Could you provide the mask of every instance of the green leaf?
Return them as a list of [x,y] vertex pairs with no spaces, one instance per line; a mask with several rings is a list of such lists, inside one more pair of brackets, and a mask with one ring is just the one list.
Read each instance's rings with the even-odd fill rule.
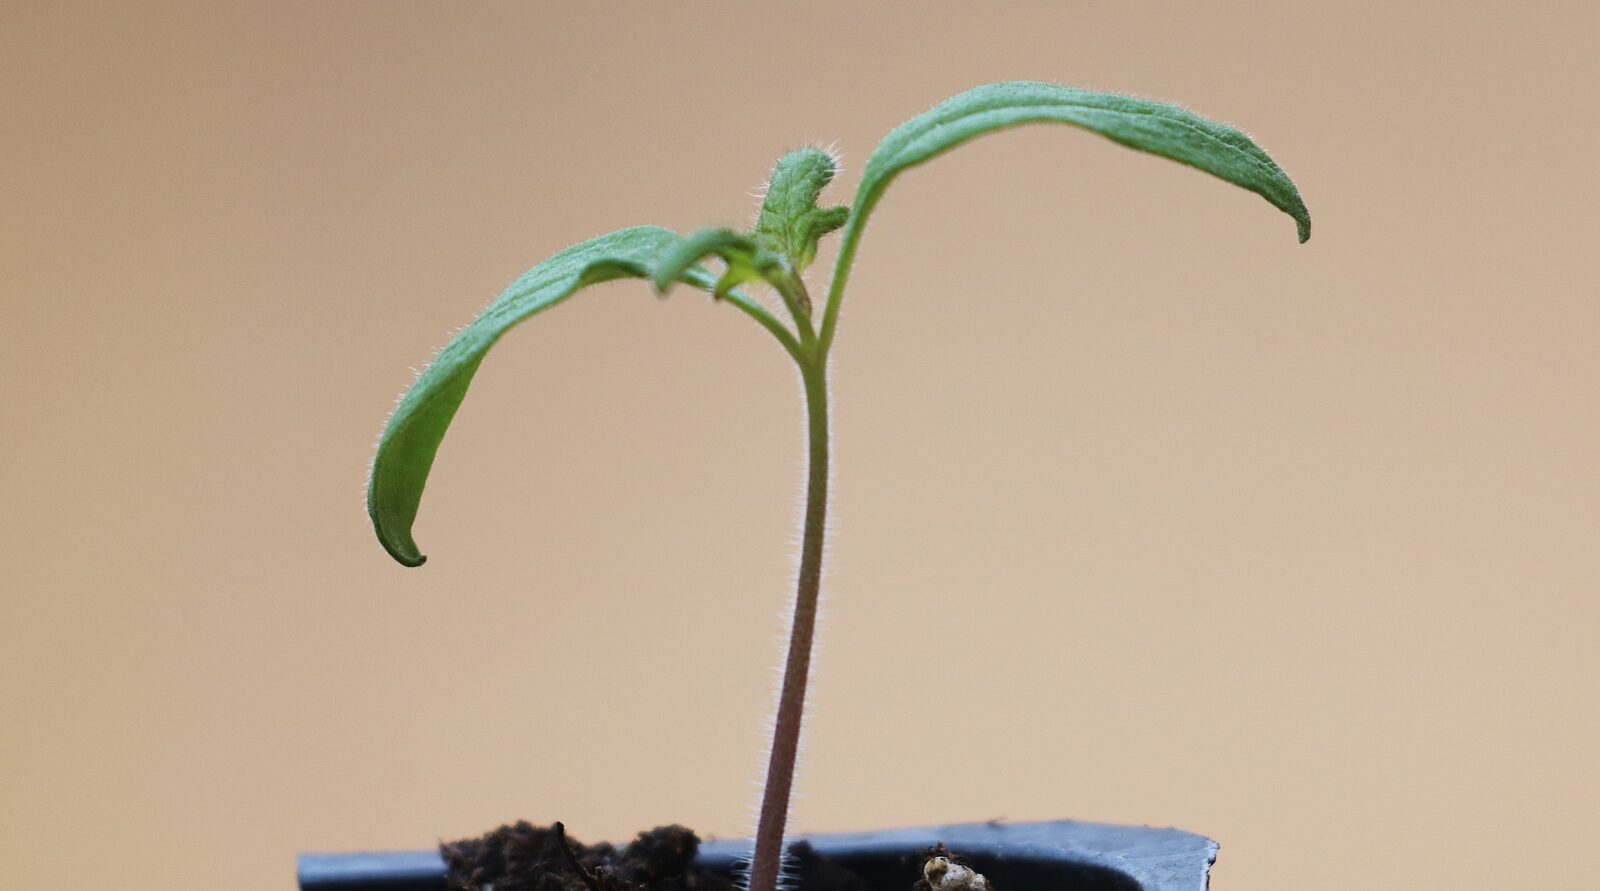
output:
[[[750,281],[764,282],[776,289],[799,326],[804,340],[808,342],[814,337],[808,323],[800,323],[811,315],[811,306],[797,275],[782,257],[758,243],[754,238],[723,226],[697,230],[679,243],[666,249],[656,261],[655,283],[658,293],[665,293],[681,271],[707,257],[715,256],[726,264],[726,269],[713,288],[713,296],[718,299],[731,298],[733,288]],[[749,306],[740,305],[748,313]]]
[[[369,480],[368,509],[377,537],[389,554],[406,566],[420,566],[425,560],[412,537],[412,527],[436,452],[485,354],[507,330],[526,319],[565,300],[582,287],[623,277],[648,278],[652,261],[680,239],[675,233],[658,227],[644,226],[620,230],[564,249],[521,276],[444,348],[400,401],[381,438]],[[685,266],[676,275],[682,280],[704,289],[712,288],[711,276],[699,267]]]
[[821,194],[837,173],[837,164],[833,156],[816,147],[808,147],[785,154],[774,168],[757,222],[752,234],[757,242],[774,253],[788,258],[797,275],[814,261],[818,239],[844,225],[850,211],[842,206],[819,208],[817,204]]
[[1123,145],[1186,164],[1257,193],[1295,219],[1301,243],[1310,238],[1310,218],[1294,184],[1265,152],[1238,130],[1204,118],[1172,104],[1046,83],[1010,82],[980,86],[952,98],[895,129],[880,143],[866,165],[846,239],[859,232],[889,183],[903,170],[923,163],[980,135],[1025,124],[1047,122],[1070,124],[1095,132]]
[[748,281],[767,281],[782,271],[781,262],[777,256],[759,245],[749,236],[724,227],[698,230],[665,250],[654,262],[654,283],[658,292],[664,293],[689,269],[706,257],[716,256],[726,264],[726,269],[713,288],[713,296],[721,300],[733,288]]
[[1296,220],[1300,242],[1310,239],[1310,216],[1292,181],[1265,152],[1239,131],[1201,117],[1175,105],[1054,84],[1030,82],[1005,82],[980,86],[949,99],[894,129],[879,145],[867,162],[841,242],[819,339],[824,352],[831,343],[844,290],[867,220],[890,183],[904,170],[926,162],[980,135],[1032,123],[1063,123],[1087,129],[1126,146],[1188,164],[1260,195]]

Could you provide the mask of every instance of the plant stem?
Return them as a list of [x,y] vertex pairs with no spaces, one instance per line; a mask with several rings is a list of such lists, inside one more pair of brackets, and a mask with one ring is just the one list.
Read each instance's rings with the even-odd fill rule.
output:
[[800,565],[792,625],[749,878],[748,891],[776,891],[804,709],[821,580],[829,474],[829,426],[826,375],[826,353],[818,349],[799,361],[807,405],[809,454],[807,496]]

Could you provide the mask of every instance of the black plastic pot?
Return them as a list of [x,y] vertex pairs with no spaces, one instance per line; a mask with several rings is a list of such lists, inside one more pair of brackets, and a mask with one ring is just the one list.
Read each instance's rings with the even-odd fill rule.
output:
[[[1219,846],[1210,839],[1178,830],[1060,821],[1010,824],[984,823],[857,833],[804,836],[818,852],[858,872],[873,891],[909,891],[919,877],[925,851],[941,841],[1004,891],[1204,891]],[[298,860],[301,891],[443,891],[445,867],[437,851],[411,851],[367,854],[302,854]],[[746,840],[704,842],[696,863],[731,875],[750,848]]]

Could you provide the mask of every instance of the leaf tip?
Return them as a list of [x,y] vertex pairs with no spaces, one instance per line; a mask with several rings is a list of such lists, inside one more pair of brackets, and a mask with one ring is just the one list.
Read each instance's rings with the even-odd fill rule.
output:
[[1272,201],[1296,222],[1298,242],[1304,245],[1311,237],[1311,218],[1309,210],[1292,181],[1288,179],[1287,175],[1283,175],[1283,180],[1288,186],[1288,194],[1281,200]]
[[427,561],[427,557],[419,551],[415,543],[408,534],[400,538],[389,535],[380,527],[377,531],[379,541],[385,550],[395,561],[408,568],[420,567]]
[[380,507],[378,488],[369,488],[368,510],[376,538],[387,554],[401,565],[412,568],[422,566],[428,558],[420,552],[411,533],[409,523],[394,516],[392,510],[385,510]]
[[413,546],[395,546],[385,541],[385,548],[395,561],[408,568],[420,567],[429,559]]

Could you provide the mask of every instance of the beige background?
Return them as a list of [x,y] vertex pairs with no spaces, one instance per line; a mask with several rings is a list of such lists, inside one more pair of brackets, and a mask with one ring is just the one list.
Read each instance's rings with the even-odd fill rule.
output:
[[491,358],[445,447],[418,529],[430,565],[403,571],[372,541],[361,504],[366,462],[390,401],[421,362],[511,278],[559,246],[624,225],[744,223],[771,160],[807,140],[840,141],[843,203],[875,141],[905,117],[979,81],[1044,78],[1168,98],[1250,129],[1298,181],[1316,217],[1316,238],[1297,248],[1291,222],[1248,193],[1063,127],[994,136],[903,178],[865,240],[836,355],[838,476],[830,603],[797,824],[811,831],[1059,816],[1185,827],[1221,840],[1218,889],[1587,887],[1599,823],[1600,307],[1594,277],[1599,12],[1593,4],[1369,4],[746,5],[10,4],[1,10],[0,406],[0,887],[290,889],[296,850],[419,847],[515,818],[563,819],[590,840],[677,820],[722,837],[747,831],[793,545],[801,445],[796,383],[780,351],[744,317],[687,292],[660,303],[636,282],[609,286],[518,331]]

